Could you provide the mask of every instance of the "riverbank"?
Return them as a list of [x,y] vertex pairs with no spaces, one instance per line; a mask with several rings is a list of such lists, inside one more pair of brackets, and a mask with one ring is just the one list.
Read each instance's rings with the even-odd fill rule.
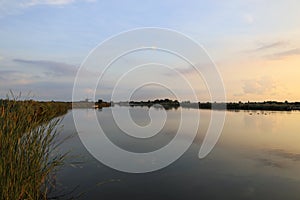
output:
[[189,108],[202,109],[229,110],[257,110],[278,111],[285,111],[300,110],[300,102],[279,102],[275,101],[253,102],[230,102],[226,103],[196,102],[188,102],[190,101],[180,102],[180,103],[176,100],[175,100],[163,99],[165,100],[143,101],[118,102],[114,103],[121,106],[145,106],[149,107],[157,105],[160,105],[166,109],[177,109],[178,107]]
[[64,162],[65,154],[60,154],[56,152],[57,143],[56,139],[58,134],[57,127],[61,119],[57,117],[64,115],[71,108],[71,104],[63,102],[39,102],[30,100],[26,101],[8,100],[0,100],[0,172],[1,176],[0,181],[0,199],[6,200],[15,199],[48,199],[49,192],[53,184],[53,176],[56,169]]
[[198,103],[189,103],[184,102],[179,105],[182,107],[188,108],[207,109],[212,109],[221,110],[225,109],[230,110],[256,110],[277,111],[285,111],[300,110],[300,102],[290,102],[292,103],[287,102],[267,101],[263,102],[239,102],[219,103],[209,103],[211,102],[202,103],[198,102]]

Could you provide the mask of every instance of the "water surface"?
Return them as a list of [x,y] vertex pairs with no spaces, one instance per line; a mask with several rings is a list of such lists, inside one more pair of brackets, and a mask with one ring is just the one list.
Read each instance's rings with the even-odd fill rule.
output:
[[[188,116],[200,111],[200,124],[197,136],[188,151],[174,163],[158,171],[142,174],[131,174],[117,171],[104,165],[91,156],[81,142],[75,128],[72,113],[75,112],[81,116],[80,122],[88,127],[83,132],[88,139],[91,132],[96,131],[89,123],[94,110],[80,109],[70,111],[64,118],[63,122],[64,126],[62,136],[75,135],[61,146],[62,151],[69,150],[70,154],[67,165],[57,174],[57,194],[67,194],[66,198],[80,195],[78,199],[220,199],[300,199],[300,141],[299,128],[300,112],[243,111],[237,112],[227,112],[226,120],[223,131],[217,144],[211,153],[203,159],[198,159],[198,153],[210,119],[211,110],[184,109],[170,110],[166,111],[167,115],[167,120],[161,132],[153,137],[146,139],[137,139],[124,134],[114,123],[112,117],[112,108],[118,113],[124,112],[125,107],[114,107],[97,110],[97,117],[111,141],[120,147],[129,151],[138,152],[146,152],[155,150],[160,148],[172,140],[180,122],[180,112],[185,112]],[[148,108],[134,107],[130,112],[133,119],[139,126],[147,126],[151,121],[148,114]],[[160,120],[159,113],[164,111],[158,109],[156,120]],[[189,135],[189,129],[185,134]]]

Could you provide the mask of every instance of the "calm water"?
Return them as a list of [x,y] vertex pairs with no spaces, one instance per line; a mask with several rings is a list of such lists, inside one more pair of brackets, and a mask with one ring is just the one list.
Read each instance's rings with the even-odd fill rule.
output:
[[[117,171],[102,164],[91,156],[81,142],[75,128],[72,112],[80,114],[81,118],[80,123],[86,125],[86,130],[82,130],[88,139],[90,133],[98,130],[90,125],[90,119],[94,110],[83,109],[73,110],[66,115],[62,123],[64,125],[62,136],[73,135],[71,139],[67,140],[61,147],[62,152],[67,150],[71,152],[67,164],[57,175],[57,185],[58,191],[54,194],[66,194],[66,199],[76,195],[79,199],[217,199],[300,199],[300,122],[300,112],[269,112],[253,111],[227,112],[225,125],[219,141],[211,153],[203,159],[198,159],[198,153],[210,119],[210,110],[204,110],[186,109],[170,110],[166,112],[168,117],[164,127],[159,134],[149,139],[135,139],[123,133],[113,122],[111,109],[115,109],[116,113],[123,114],[125,107],[112,107],[97,111],[97,117],[111,141],[124,149],[135,152],[143,152],[152,151],[160,148],[169,142],[174,137],[180,120],[180,112],[193,116],[194,112],[201,112],[200,124],[197,136],[188,151],[174,163],[161,170],[143,174],[130,174]],[[144,126],[150,123],[148,108],[131,108],[131,116],[138,125]],[[159,121],[162,110],[157,109],[155,117]],[[186,135],[190,134],[188,129]]]

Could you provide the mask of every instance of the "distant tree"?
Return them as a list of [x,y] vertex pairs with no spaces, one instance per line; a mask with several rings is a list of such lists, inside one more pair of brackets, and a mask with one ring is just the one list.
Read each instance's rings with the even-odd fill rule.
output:
[[100,99],[98,100],[98,104],[100,104],[104,102],[102,101],[104,100]]

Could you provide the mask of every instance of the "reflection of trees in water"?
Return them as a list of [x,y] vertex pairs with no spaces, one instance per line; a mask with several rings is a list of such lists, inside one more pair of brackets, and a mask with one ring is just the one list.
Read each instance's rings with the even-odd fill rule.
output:
[[149,101],[131,101],[130,100],[129,105],[133,107],[136,106],[145,106],[149,107],[149,108],[153,106],[153,107],[157,109],[161,109],[164,108],[166,110],[175,109],[179,109],[177,108],[181,106],[177,100],[163,99],[157,99],[153,101],[147,100]]
[[271,112],[261,111],[251,111],[244,114],[244,121],[245,127],[250,129],[254,132],[259,132],[263,131],[265,133],[271,132],[273,133],[278,127],[278,118],[276,114],[272,114]]

